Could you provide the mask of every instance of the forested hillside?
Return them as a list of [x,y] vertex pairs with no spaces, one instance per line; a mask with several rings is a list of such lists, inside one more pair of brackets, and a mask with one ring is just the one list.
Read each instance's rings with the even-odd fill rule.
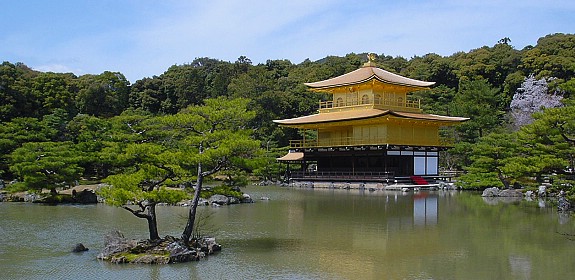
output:
[[[149,130],[140,126],[146,119],[175,114],[191,106],[202,106],[205,100],[219,97],[247,99],[255,115],[244,127],[252,131],[252,138],[260,141],[262,149],[268,151],[288,145],[289,139],[298,138],[297,131],[277,127],[271,120],[295,117],[316,112],[319,101],[328,97],[307,90],[303,83],[323,80],[355,70],[367,60],[366,54],[352,54],[342,57],[328,56],[318,61],[304,61],[296,65],[288,60],[269,60],[264,64],[255,65],[246,57],[239,57],[234,63],[211,58],[197,58],[189,63],[173,66],[157,76],[143,78],[131,84],[122,74],[115,72],[78,76],[68,73],[45,73],[32,70],[23,63],[4,62],[0,67],[0,157],[0,174],[4,180],[26,181],[28,185],[67,182],[89,177],[102,178],[123,171],[130,164],[113,155],[124,152],[121,143],[133,141],[159,141],[154,134],[138,139]],[[560,185],[570,189],[575,158],[575,118],[573,96],[575,92],[575,34],[553,34],[541,38],[533,45],[520,50],[514,48],[509,38],[504,38],[493,45],[445,56],[434,54],[405,58],[380,53],[376,62],[379,67],[410,78],[437,82],[431,90],[413,94],[421,99],[425,112],[472,118],[454,131],[448,131],[458,144],[444,158],[443,169],[466,169],[469,174],[461,180],[464,186],[476,188],[504,184],[535,184],[553,174]],[[253,172],[264,177],[274,175],[267,168],[274,155],[263,153],[260,158],[244,165],[242,172]],[[543,107],[558,107],[539,113]]]

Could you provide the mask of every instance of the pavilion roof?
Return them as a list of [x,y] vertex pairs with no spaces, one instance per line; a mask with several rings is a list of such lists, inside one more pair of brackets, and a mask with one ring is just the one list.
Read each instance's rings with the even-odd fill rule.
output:
[[321,81],[304,84],[313,89],[327,89],[337,87],[347,86],[359,84],[375,79],[381,82],[409,87],[422,88],[426,88],[435,84],[435,82],[430,82],[422,81],[401,76],[376,67],[369,63],[360,68],[351,72],[329,79]]
[[275,123],[286,126],[298,126],[312,124],[317,124],[335,122],[359,120],[375,118],[385,116],[393,116],[399,118],[430,121],[445,122],[446,124],[461,122],[468,120],[470,118],[445,116],[430,114],[413,113],[392,111],[393,110],[368,109],[363,110],[356,110],[325,113],[320,113],[301,117],[279,120],[274,120]]

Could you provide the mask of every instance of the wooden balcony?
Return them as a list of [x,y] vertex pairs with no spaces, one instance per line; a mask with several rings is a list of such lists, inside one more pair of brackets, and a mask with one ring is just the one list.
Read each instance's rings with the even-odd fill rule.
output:
[[421,107],[420,100],[413,100],[409,99],[405,100],[401,98],[378,98],[369,101],[361,100],[357,98],[355,98],[342,101],[319,101],[319,112],[324,113],[362,109],[375,109],[390,110],[406,112],[414,112],[418,113],[421,112]]
[[334,171],[316,171],[310,172],[296,171],[292,171],[290,175],[290,179],[297,180],[303,180],[336,181],[375,181],[388,182],[394,179],[395,177],[393,172],[356,172]]
[[439,141],[427,139],[423,138],[408,142],[399,138],[395,139],[370,138],[366,139],[359,139],[352,137],[343,137],[341,138],[311,139],[290,140],[290,148],[296,149],[307,148],[317,148],[340,147],[366,146],[385,145],[397,145],[420,146],[429,146],[450,147],[455,143],[450,139],[439,138]]

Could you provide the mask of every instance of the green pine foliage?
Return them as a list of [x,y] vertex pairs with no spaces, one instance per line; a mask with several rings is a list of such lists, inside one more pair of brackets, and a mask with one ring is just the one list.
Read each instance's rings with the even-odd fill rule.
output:
[[81,160],[81,152],[76,150],[71,142],[27,142],[10,154],[10,170],[16,177],[18,183],[12,186],[17,189],[23,189],[42,190],[43,188],[54,189],[59,186],[61,187],[72,186],[80,179],[83,169],[78,165]]

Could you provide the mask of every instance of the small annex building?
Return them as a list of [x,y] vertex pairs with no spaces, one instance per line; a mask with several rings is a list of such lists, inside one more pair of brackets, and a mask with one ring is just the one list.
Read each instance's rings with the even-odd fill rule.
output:
[[440,128],[455,125],[468,120],[468,118],[436,115],[422,113],[420,101],[410,99],[408,94],[415,91],[429,89],[434,83],[407,78],[376,67],[374,61],[374,55],[368,55],[368,61],[361,68],[343,75],[329,79],[305,84],[310,90],[331,94],[333,100],[320,102],[318,113],[290,119],[273,120],[281,126],[300,129],[305,138],[290,140],[290,152],[277,160],[288,163],[299,163],[303,167],[298,171],[290,171],[288,175],[290,180],[308,181],[313,180],[336,181],[370,181],[383,182],[393,180],[409,180],[417,184],[424,184],[426,179],[436,178],[439,174],[439,151],[449,148],[449,139],[440,138]]

